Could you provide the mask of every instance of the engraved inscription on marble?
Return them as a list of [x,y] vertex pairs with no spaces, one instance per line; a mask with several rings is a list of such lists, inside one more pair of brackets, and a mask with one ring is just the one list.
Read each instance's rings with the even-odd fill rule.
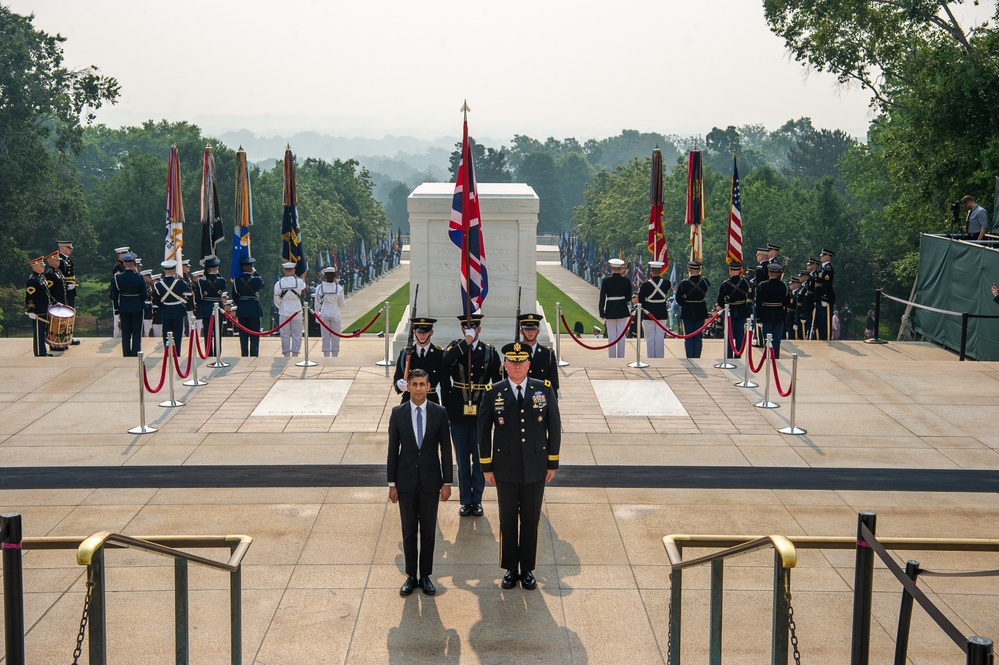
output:
[[605,416],[634,416],[638,417],[655,416],[666,416],[683,417],[688,415],[686,411],[667,383],[661,380],[595,380],[591,382],[602,410]]

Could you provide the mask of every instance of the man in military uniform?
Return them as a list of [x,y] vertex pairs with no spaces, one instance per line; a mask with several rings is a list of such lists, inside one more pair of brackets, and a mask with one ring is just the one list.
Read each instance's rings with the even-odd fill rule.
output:
[[798,297],[801,289],[800,277],[792,277],[789,281],[788,285],[790,294],[789,299],[789,303],[785,320],[785,328],[784,330],[785,338],[789,340],[798,340],[802,339],[800,332],[800,314],[799,310],[800,306]]
[[638,303],[646,313],[651,314],[656,320],[643,320],[643,329],[646,340],[647,358],[663,358],[665,333],[656,321],[660,322],[665,325],[669,318],[668,293],[671,287],[669,281],[660,274],[665,263],[653,260],[648,262],[649,277],[640,287],[638,293]]
[[[266,285],[254,269],[255,258],[245,257],[240,260],[241,273],[234,281],[232,287],[232,300],[237,306],[237,321],[240,325],[248,330],[259,332],[261,328],[262,309],[259,299],[259,293]],[[241,357],[257,357],[259,353],[259,337],[240,330],[239,334],[241,353]]]
[[[206,342],[208,355],[215,355],[215,347],[214,340],[220,334],[213,329],[211,338],[208,337],[210,322],[213,317],[216,305],[221,311],[227,308],[227,286],[226,281],[219,273],[220,259],[216,256],[210,256],[205,259],[205,268],[206,274],[198,281],[196,290],[199,294],[197,306],[197,316],[201,322],[202,333]],[[221,325],[221,316],[217,325]]]
[[77,283],[74,263],[70,257],[73,251],[73,241],[65,240],[63,241],[58,241],[60,263],[58,267],[64,278],[66,283],[66,304],[71,307],[75,307]]
[[[115,248],[114,252],[116,253],[116,262],[111,271],[111,277],[121,272],[125,269],[122,259],[123,254],[130,253],[130,249],[127,245],[121,247]],[[113,316],[112,335],[113,338],[121,338],[121,333],[120,320],[117,314]],[[111,295],[109,291],[109,299]]]
[[308,288],[304,280],[295,274],[296,263],[290,261],[282,263],[283,275],[275,284],[273,292],[273,304],[278,309],[278,324],[293,316],[291,321],[282,327],[280,331],[282,346],[282,354],[286,357],[299,357],[302,342],[303,324],[301,313],[303,308],[301,298]]
[[[709,281],[701,276],[702,263],[696,261],[692,261],[688,263],[689,277],[678,285],[676,292],[676,300],[681,309],[681,320],[685,336],[700,330],[708,317],[706,301],[706,295],[710,287]],[[703,344],[702,338],[703,332],[699,332],[684,339],[685,349],[685,357],[690,358],[700,358]]]
[[501,362],[498,354],[494,347],[479,341],[482,314],[459,315],[464,336],[451,342],[443,353],[443,366],[452,382],[445,400],[451,428],[459,481],[460,516],[480,516],[484,513],[481,505],[484,479],[480,466],[477,441],[477,411],[480,397],[487,385],[500,380]]
[[148,296],[146,277],[136,272],[135,259],[133,254],[127,253],[122,256],[123,270],[112,277],[111,288],[113,311],[119,318],[121,328],[122,350],[123,357],[135,357],[142,349],[142,331],[145,303]]
[[407,358],[409,363],[409,371],[420,369],[427,373],[429,386],[428,399],[441,405],[442,401],[436,392],[439,385],[444,393],[449,387],[449,381],[443,365],[444,350],[431,342],[434,331],[433,326],[437,320],[423,316],[409,319],[414,333],[414,346],[404,348],[399,354],[393,379],[396,392],[402,395],[400,404],[410,400],[406,370]]
[[782,266],[776,262],[770,264],[768,268],[769,279],[758,287],[756,296],[757,302],[757,310],[765,344],[766,335],[770,335],[775,359],[780,357],[780,344],[783,337],[785,319],[790,301],[790,293],[788,287],[781,279]]
[[815,280],[815,329],[819,340],[832,340],[831,325],[833,308],[836,302],[833,284],[834,272],[831,260],[835,253],[828,249],[822,249],[819,256],[821,266],[817,272]]
[[552,349],[538,342],[538,337],[540,333],[540,324],[544,317],[536,313],[524,313],[517,318],[523,340],[522,345],[529,351],[530,361],[528,374],[530,378],[550,381],[554,395],[558,398],[559,382],[557,360]]
[[[725,305],[729,305],[729,310],[731,333],[731,342],[725,353],[726,358],[740,358],[745,334],[745,323],[751,312],[752,308],[749,299],[750,285],[748,280],[742,276],[742,264],[731,260],[728,264],[729,279],[721,284],[719,291],[715,309],[719,310],[724,309]],[[732,346],[739,350],[734,353]]]
[[632,284],[623,274],[626,265],[622,259],[610,259],[608,263],[612,274],[603,279],[600,286],[598,305],[600,319],[605,319],[605,326],[608,339],[612,341],[621,336],[620,341],[608,348],[609,358],[624,358],[625,339],[622,335],[629,322],[630,315],[629,306],[632,296]]
[[751,286],[754,287],[766,281],[768,277],[767,267],[769,263],[769,248],[761,246],[756,249],[756,257],[757,263],[754,269],[754,275],[751,281]]
[[820,262],[814,258],[809,258],[806,267],[806,275],[802,278],[800,277],[802,285],[800,297],[801,307],[803,315],[802,326],[802,330],[804,334],[804,339],[814,339],[814,312],[816,301],[816,282],[817,272]]
[[529,354],[522,343],[514,342],[503,347],[504,365],[508,378],[486,389],[480,402],[478,416],[478,452],[486,480],[497,487],[500,527],[501,567],[506,570],[501,582],[501,588],[512,589],[519,580],[523,589],[534,590],[537,584],[533,571],[536,566],[538,532],[545,485],[552,480],[559,465],[560,441],[560,417],[557,399],[550,382],[528,378]]
[[142,337],[147,337],[152,336],[153,316],[152,298],[153,286],[153,280],[152,271],[148,269],[138,272],[144,279],[146,286],[146,292],[143,309]]
[[27,281],[25,292],[25,312],[33,324],[33,348],[34,356],[39,357],[53,356],[46,348],[47,322],[47,313],[51,298],[49,294],[47,281],[44,275],[46,267],[45,257],[41,256],[27,262],[33,272]]
[[67,297],[66,294],[66,282],[63,275],[59,269],[60,261],[59,252],[55,251],[45,257],[47,266],[44,274],[49,284],[49,292],[55,304],[65,305]]
[[775,244],[767,244],[768,254],[767,258],[768,262],[768,266],[771,263],[776,263],[780,264],[781,262],[778,255],[781,249],[781,247]]
[[322,348],[324,357],[338,357],[340,346],[340,339],[326,328],[340,333],[342,330],[341,311],[346,306],[344,288],[339,284],[336,266],[329,266],[323,269],[323,279],[315,289],[314,300],[314,313],[321,318],[325,326],[321,326]]
[[[183,341],[184,329],[184,322],[187,318],[187,306],[192,294],[189,284],[184,280],[175,275],[178,265],[176,260],[171,259],[161,262],[164,273],[163,278],[155,284],[154,293],[154,303],[159,306],[162,325],[162,336],[165,344],[170,333],[172,333],[175,347],[179,345]],[[177,354],[176,347],[173,352]]]

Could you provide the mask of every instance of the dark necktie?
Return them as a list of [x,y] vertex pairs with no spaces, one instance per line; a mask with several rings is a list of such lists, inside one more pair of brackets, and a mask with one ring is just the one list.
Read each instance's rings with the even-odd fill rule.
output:
[[426,350],[421,348],[419,354],[419,358],[421,359],[425,358]]
[[522,386],[518,385],[517,388],[517,395],[518,405],[523,408],[524,402],[522,388]]
[[416,439],[418,448],[421,450],[424,436],[423,428],[422,407],[417,407],[416,412]]

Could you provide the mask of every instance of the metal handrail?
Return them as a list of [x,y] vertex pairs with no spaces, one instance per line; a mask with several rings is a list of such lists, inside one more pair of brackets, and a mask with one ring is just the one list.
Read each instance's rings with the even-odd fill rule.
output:
[[[794,568],[797,561],[795,546],[789,538],[779,535],[756,537],[751,540],[735,536],[719,536],[707,538],[721,538],[726,540],[707,543],[697,542],[706,537],[674,534],[663,538],[663,542],[673,570],[680,570],[697,566],[769,546],[773,547],[783,567]],[[680,550],[684,547],[708,547],[710,546],[724,546],[728,549],[716,553],[684,561]],[[677,541],[685,541],[678,547]]]
[[[198,542],[200,547],[230,547],[232,551],[229,561],[225,563],[192,554],[158,543],[151,539],[138,537],[132,537],[110,532],[99,532],[86,538],[79,546],[77,552],[77,564],[82,565],[90,565],[96,551],[108,544],[113,544],[123,547],[134,548],[175,559],[184,559],[203,566],[232,573],[240,567],[242,559],[252,542],[252,538],[244,535],[208,536],[201,540],[185,538],[186,543]],[[234,542],[238,543],[235,547],[231,547]]]

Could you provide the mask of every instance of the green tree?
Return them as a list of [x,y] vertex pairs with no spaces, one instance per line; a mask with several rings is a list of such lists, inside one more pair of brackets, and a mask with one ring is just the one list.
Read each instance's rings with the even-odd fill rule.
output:
[[[499,150],[485,147],[475,141],[473,137],[469,137],[475,170],[476,183],[502,183],[511,182],[511,175],[506,163],[506,150],[502,146]],[[449,160],[450,164],[449,170],[452,182],[456,180],[458,167],[461,157],[462,146],[459,141]]]
[[540,198],[540,207],[538,221],[538,233],[547,234],[556,234],[568,228],[569,214],[564,200],[562,186],[559,180],[556,164],[552,156],[544,152],[536,152],[528,155],[523,161],[516,177],[532,187]]

